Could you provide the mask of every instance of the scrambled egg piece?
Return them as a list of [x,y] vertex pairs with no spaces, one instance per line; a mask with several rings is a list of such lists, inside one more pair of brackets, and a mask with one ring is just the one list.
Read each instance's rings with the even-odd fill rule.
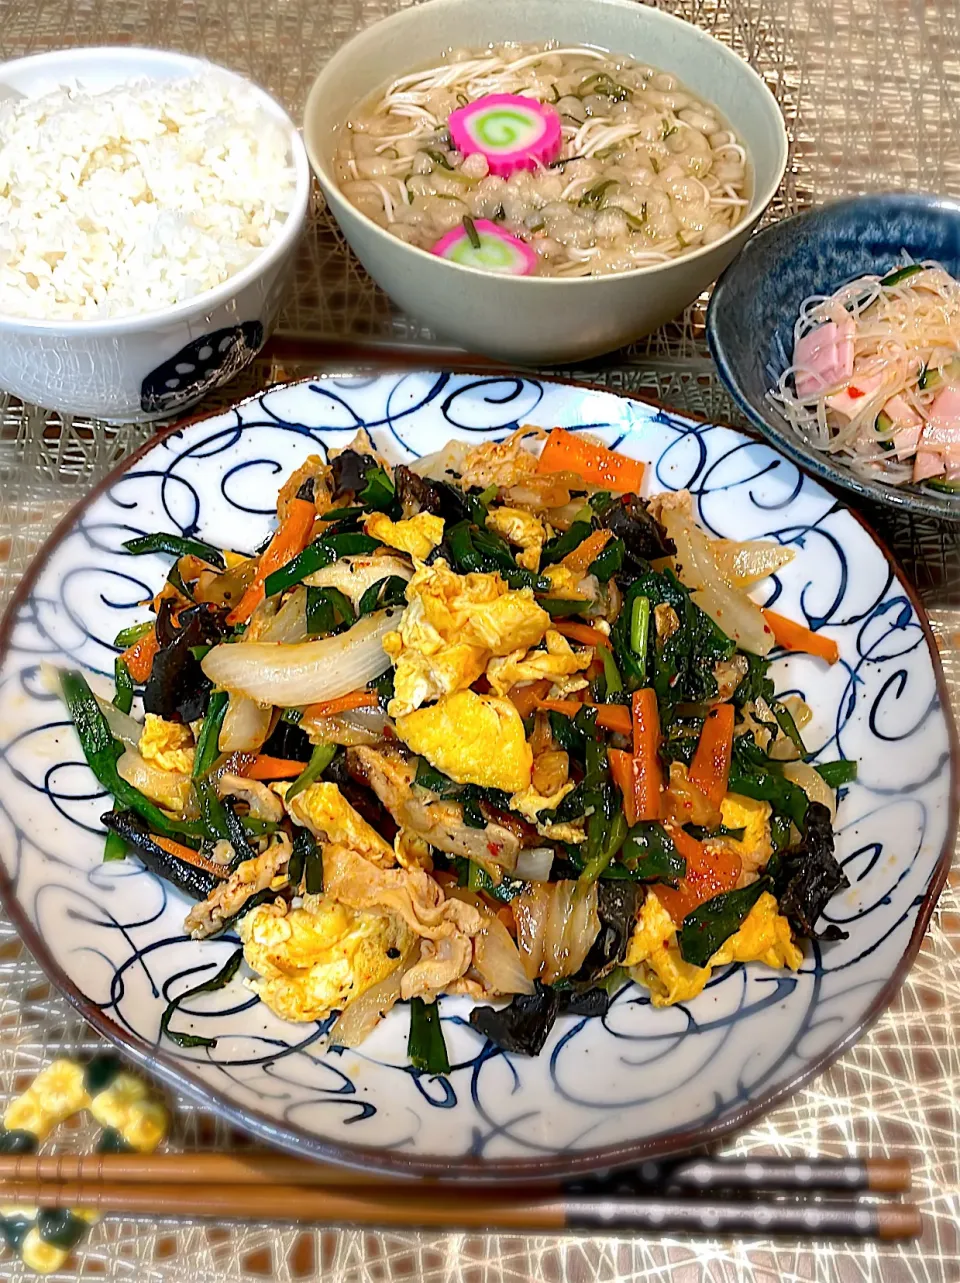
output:
[[167,721],[155,714],[147,713],[139,742],[139,751],[144,760],[160,769],[189,775],[192,771],[195,751],[192,732],[188,726]]
[[246,983],[282,1019],[313,1022],[344,1006],[391,973],[411,947],[415,936],[398,917],[362,910],[354,911],[342,904],[320,897],[306,897],[303,906],[287,911],[282,904],[259,905],[239,921],[238,928],[246,961],[259,977]]
[[550,580],[551,588],[550,595],[557,598],[578,599],[585,599],[585,594],[580,591],[578,586],[583,579],[583,575],[559,563],[555,563],[544,568],[541,573]]
[[10,1102],[3,1115],[3,1126],[7,1131],[22,1130],[31,1132],[42,1142],[57,1125],[87,1107],[90,1102],[84,1083],[84,1070],[81,1065],[66,1059],[56,1059],[37,1075],[27,1090]]
[[275,790],[284,800],[286,808],[294,822],[307,828],[320,840],[347,846],[379,865],[393,865],[394,851],[390,844],[364,819],[341,793],[337,785],[326,781],[319,781],[308,786],[288,803],[285,796],[290,786],[286,784],[275,786]]
[[740,856],[743,871],[752,873],[766,865],[773,853],[769,821],[772,809],[768,802],[751,799],[735,794],[726,794],[721,805],[722,824],[729,829],[745,829],[742,839],[723,838],[724,842]]
[[546,535],[543,522],[538,517],[523,509],[507,506],[490,509],[486,519],[486,527],[523,550],[517,558],[518,565],[537,572]]
[[577,678],[573,681],[568,680],[589,668],[594,653],[591,647],[575,653],[565,637],[551,628],[545,635],[545,650],[516,651],[502,658],[493,658],[487,666],[486,675],[495,694],[504,696],[514,685],[548,679],[558,688],[558,698],[585,685],[583,679]]
[[776,899],[768,891],[762,894],[740,927],[713,955],[704,967],[693,966],[682,959],[676,940],[676,927],[652,890],[647,896],[624,961],[633,979],[649,988],[653,1006],[663,1007],[690,1000],[703,990],[714,968],[734,962],[760,962],[773,968],[798,969],[803,959],[802,952],[793,941],[789,922],[779,913]]
[[370,536],[393,548],[409,554],[422,562],[443,539],[444,523],[441,517],[428,513],[421,513],[411,518],[394,522],[384,513],[374,512],[365,519],[364,530]]
[[575,786],[573,781],[569,781],[549,796],[542,795],[532,786],[513,795],[510,800],[510,809],[517,812],[530,822],[535,824],[539,812],[543,810],[552,810],[556,808],[567,794],[572,791]]
[[537,603],[529,589],[510,590],[498,574],[455,574],[441,559],[430,566],[418,564],[406,592],[408,604],[396,630],[386,634],[382,645],[395,666],[394,681],[395,696],[388,709],[395,719],[418,708],[424,703],[469,687],[483,672],[491,658],[534,646],[544,637],[551,619]]
[[445,697],[435,705],[413,711],[398,718],[396,724],[397,734],[414,752],[423,756],[435,767],[459,783],[471,783],[512,793],[521,792],[530,787],[533,762],[532,750],[527,742],[522,721],[514,705],[508,700],[464,690]]

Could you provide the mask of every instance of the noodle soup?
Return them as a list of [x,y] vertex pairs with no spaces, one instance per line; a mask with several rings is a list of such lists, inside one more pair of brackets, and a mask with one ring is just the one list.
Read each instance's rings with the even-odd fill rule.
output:
[[[523,242],[513,268],[504,254],[470,260],[474,266],[561,278],[619,273],[672,260],[722,238],[743,219],[749,204],[749,163],[745,150],[716,109],[669,74],[621,56],[587,48],[525,44],[451,53],[441,64],[402,76],[358,105],[346,123],[335,159],[336,178],[344,195],[355,207],[401,241],[431,252],[455,240],[460,228],[480,250],[479,223],[506,242]],[[479,147],[469,151],[455,144],[450,118],[490,96],[518,96],[559,129],[555,155],[532,152],[509,174]]]

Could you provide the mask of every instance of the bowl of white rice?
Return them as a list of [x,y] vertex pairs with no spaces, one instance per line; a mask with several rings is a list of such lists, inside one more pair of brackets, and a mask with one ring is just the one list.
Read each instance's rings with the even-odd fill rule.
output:
[[0,388],[49,409],[119,421],[146,421],[178,414],[236,375],[261,348],[276,321],[309,205],[310,170],[299,132],[285,112],[266,92],[238,75],[198,58],[171,52],[126,47],[75,49],[39,54],[0,65]]

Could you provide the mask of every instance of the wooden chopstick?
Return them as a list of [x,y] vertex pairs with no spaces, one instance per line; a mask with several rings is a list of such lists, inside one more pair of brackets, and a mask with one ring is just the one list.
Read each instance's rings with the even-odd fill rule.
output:
[[71,1182],[25,1181],[8,1183],[1,1192],[4,1204],[156,1216],[216,1217],[221,1220],[307,1222],[413,1228],[447,1228],[538,1232],[556,1230],[770,1236],[905,1239],[918,1236],[923,1230],[919,1208],[905,1203],[706,1201],[687,1198],[559,1195],[546,1197],[521,1191],[488,1193],[477,1188],[460,1194],[435,1186],[428,1191],[412,1187],[346,1190],[326,1187],[273,1184],[206,1187],[194,1184],[120,1184],[98,1180]]
[[[399,1182],[376,1173],[340,1169],[287,1155],[254,1151],[246,1154],[189,1153],[129,1154],[0,1155],[0,1182],[85,1182],[219,1185],[234,1186],[276,1184],[302,1187],[371,1188],[429,1188],[430,1181]],[[910,1163],[902,1158],[857,1160],[758,1158],[745,1160],[700,1157],[651,1163],[596,1179],[537,1186],[541,1193],[575,1192],[587,1196],[605,1192],[665,1192],[680,1190],[707,1193],[720,1190],[831,1193],[901,1193],[911,1189]],[[442,1188],[456,1188],[448,1179]],[[475,1189],[482,1177],[471,1183]]]

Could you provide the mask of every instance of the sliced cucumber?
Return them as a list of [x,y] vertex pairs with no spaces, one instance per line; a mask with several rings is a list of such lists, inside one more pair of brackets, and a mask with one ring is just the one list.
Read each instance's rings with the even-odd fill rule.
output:
[[880,448],[886,451],[891,451],[895,448],[890,437],[894,429],[894,425],[892,420],[882,409],[878,414],[875,421],[875,427],[877,432],[885,434],[883,438],[878,441]]
[[960,481],[952,481],[937,479],[929,479],[922,483],[929,488],[941,492],[949,494],[960,494]]
[[922,390],[934,390],[945,384],[960,383],[960,358],[954,358],[941,368],[935,368],[925,367],[918,381],[918,387]]

